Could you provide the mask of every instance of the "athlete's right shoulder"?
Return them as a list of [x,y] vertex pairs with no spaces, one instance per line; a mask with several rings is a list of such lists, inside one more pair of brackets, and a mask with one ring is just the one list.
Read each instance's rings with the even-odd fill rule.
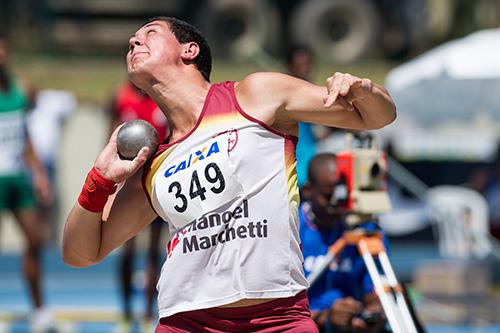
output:
[[279,104],[284,103],[290,90],[296,82],[298,80],[284,73],[274,72],[257,72],[247,76],[235,85],[235,90],[238,96],[242,96],[245,98],[254,99],[254,98],[263,103],[268,103],[270,102]]
[[246,89],[251,88],[257,89],[261,88],[265,88],[269,89],[269,85],[279,84],[280,81],[287,80],[290,76],[282,73],[276,72],[256,72],[246,76],[246,77],[239,82],[236,83],[236,86],[242,87]]

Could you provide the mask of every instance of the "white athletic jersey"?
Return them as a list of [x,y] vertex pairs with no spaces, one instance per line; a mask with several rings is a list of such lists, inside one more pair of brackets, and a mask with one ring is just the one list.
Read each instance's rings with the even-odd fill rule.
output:
[[27,124],[30,137],[37,156],[45,163],[55,163],[61,142],[61,136],[65,120],[77,109],[77,102],[75,97],[71,92],[62,90],[43,90],[37,93],[34,109],[28,114]]
[[27,137],[26,134],[25,122],[27,102],[26,96],[14,80],[12,79],[8,92],[0,91],[0,176],[10,176],[25,172],[24,157]]
[[159,216],[169,223],[170,241],[167,246],[167,258],[163,266],[157,287],[159,292],[158,301],[160,318],[186,311],[221,306],[246,298],[280,298],[293,296],[308,287],[303,271],[303,259],[300,247],[298,212],[299,198],[295,168],[295,137],[280,133],[245,113],[238,104],[234,92],[234,81],[211,85],[200,118],[192,131],[178,141],[161,146],[144,175],[144,184],[152,205]]

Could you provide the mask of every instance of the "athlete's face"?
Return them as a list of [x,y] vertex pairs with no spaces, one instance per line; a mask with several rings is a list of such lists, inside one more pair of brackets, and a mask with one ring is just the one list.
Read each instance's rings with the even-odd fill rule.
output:
[[160,66],[166,66],[174,64],[180,60],[180,55],[182,52],[182,46],[177,40],[171,31],[167,22],[161,21],[153,21],[140,28],[129,41],[129,50],[127,54],[127,67],[130,78],[135,82],[140,82],[141,75],[153,75],[158,70]]

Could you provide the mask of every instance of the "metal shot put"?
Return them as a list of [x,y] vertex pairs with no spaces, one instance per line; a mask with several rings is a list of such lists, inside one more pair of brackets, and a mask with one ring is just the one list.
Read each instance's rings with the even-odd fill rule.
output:
[[130,120],[123,125],[119,130],[117,134],[117,147],[120,157],[124,159],[131,160],[135,158],[142,147],[148,147],[150,150],[150,156],[155,152],[158,146],[158,135],[156,130],[149,122],[142,120]]

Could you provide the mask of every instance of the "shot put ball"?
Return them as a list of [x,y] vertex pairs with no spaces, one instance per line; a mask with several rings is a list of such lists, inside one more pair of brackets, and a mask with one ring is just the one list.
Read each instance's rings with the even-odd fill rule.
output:
[[130,120],[123,125],[119,130],[117,134],[117,147],[119,155],[122,159],[132,160],[136,157],[141,148],[147,146],[150,150],[150,157],[157,149],[159,141],[157,131],[149,122],[142,120]]

